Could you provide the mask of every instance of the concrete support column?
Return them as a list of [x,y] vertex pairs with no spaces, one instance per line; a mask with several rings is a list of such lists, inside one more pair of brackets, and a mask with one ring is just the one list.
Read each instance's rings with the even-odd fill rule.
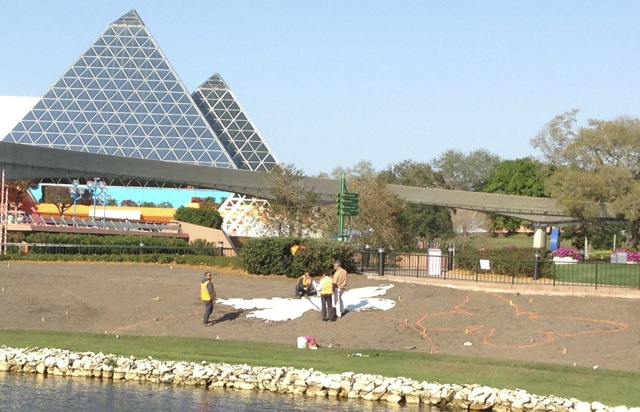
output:
[[533,241],[533,248],[546,249],[546,234],[545,229],[544,227],[536,226]]

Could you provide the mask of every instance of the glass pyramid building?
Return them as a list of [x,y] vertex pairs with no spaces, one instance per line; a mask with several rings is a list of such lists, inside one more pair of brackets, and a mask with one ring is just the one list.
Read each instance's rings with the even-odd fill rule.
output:
[[98,38],[54,84],[26,116],[13,129],[3,140],[18,143],[105,154],[228,168],[268,171],[276,164],[275,158],[237,103],[220,77],[216,74],[192,95],[199,100],[196,104],[134,9],[108,26]]
[[237,101],[229,88],[220,75],[216,73],[199,87],[192,95],[196,104],[200,109],[218,137],[226,151],[231,157],[234,164],[241,169],[257,171],[269,171],[275,166],[277,162],[271,151]]

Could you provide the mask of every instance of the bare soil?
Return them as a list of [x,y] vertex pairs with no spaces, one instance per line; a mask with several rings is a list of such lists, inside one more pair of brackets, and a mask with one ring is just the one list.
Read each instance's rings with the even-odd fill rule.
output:
[[[212,318],[214,326],[204,327],[201,320],[203,308],[199,298],[199,283],[206,268],[162,265],[39,263],[10,261],[0,263],[0,329],[42,330],[161,336],[181,336],[284,343],[295,345],[297,336],[312,335],[322,344],[358,349],[403,350],[574,365],[633,371],[640,371],[640,344],[638,334],[640,327],[640,292],[611,289],[576,289],[530,285],[518,286],[421,278],[370,278],[349,273],[349,288],[394,284],[385,297],[396,301],[396,306],[388,311],[351,311],[335,322],[322,322],[318,311],[309,311],[297,319],[284,322],[267,322],[246,317],[247,313],[222,304],[216,304]],[[213,280],[220,298],[292,297],[296,280],[276,276],[262,277],[210,268],[215,274]]]

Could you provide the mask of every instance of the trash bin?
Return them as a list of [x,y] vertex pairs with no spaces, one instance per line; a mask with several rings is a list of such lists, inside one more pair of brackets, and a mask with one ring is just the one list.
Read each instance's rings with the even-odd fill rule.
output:
[[627,256],[626,252],[615,252],[611,254],[611,263],[627,264]]
[[442,251],[438,248],[429,248],[428,251],[428,276],[434,276],[438,277],[442,276]]

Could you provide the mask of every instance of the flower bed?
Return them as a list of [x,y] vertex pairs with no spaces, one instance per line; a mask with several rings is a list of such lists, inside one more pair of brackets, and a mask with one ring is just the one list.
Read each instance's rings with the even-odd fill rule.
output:
[[554,256],[552,261],[556,264],[574,264],[578,262],[578,260],[574,258],[568,256],[564,257],[560,256]]
[[573,247],[562,246],[552,252],[551,255],[553,258],[554,262],[557,262],[556,258],[568,258],[560,261],[567,263],[574,263],[578,261],[582,260],[583,256],[580,251]]

